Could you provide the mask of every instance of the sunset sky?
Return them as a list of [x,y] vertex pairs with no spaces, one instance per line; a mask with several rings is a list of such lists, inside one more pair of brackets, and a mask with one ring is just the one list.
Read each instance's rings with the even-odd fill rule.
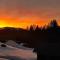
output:
[[10,27],[16,27],[27,28],[25,27],[32,25],[30,24],[35,24],[41,26],[42,26],[49,23],[50,21],[50,20],[54,19],[58,19],[57,20],[60,24],[60,0],[0,0],[0,27],[7,27],[5,26]]

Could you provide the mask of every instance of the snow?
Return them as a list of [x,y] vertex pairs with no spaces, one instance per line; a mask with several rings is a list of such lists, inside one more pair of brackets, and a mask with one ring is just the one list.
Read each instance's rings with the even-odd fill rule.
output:
[[[7,60],[7,59],[14,60],[38,60],[36,59],[37,57],[37,56],[34,52],[33,54],[33,49],[29,49],[25,47],[21,46],[23,47],[21,49],[16,47],[13,47],[9,45],[5,45],[8,47],[1,47],[0,45],[0,57],[1,59],[0,60],[5,60],[1,58],[5,58]],[[0,42],[0,44],[1,44],[1,43]],[[23,49],[24,48],[26,49]]]
[[11,40],[10,40],[6,42],[6,44],[17,48],[27,50],[25,49],[30,50],[32,49],[33,50],[32,48],[27,48],[23,46],[24,44],[23,43],[19,44],[18,44],[15,42]]
[[9,40],[5,43],[8,45],[15,47],[18,45],[15,41]]

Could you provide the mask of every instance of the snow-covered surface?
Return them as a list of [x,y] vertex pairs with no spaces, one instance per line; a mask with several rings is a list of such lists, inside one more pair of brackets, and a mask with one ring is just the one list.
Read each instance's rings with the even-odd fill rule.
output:
[[15,47],[18,45],[15,41],[9,40],[5,43],[8,45]]
[[[25,49],[20,48],[22,49],[15,47],[13,47],[9,45],[5,45],[8,47],[1,47],[0,45],[0,60],[4,60],[5,57],[5,60],[8,60],[6,59],[11,60],[37,60],[37,56],[34,52],[33,54],[33,49],[29,49],[25,47]],[[1,44],[1,43],[0,42],[0,44]]]
[[34,50],[31,48],[27,48],[23,46],[24,44],[23,43],[19,44],[18,44],[15,42],[11,40],[10,40],[5,43],[8,45],[14,47],[21,49],[27,50],[25,49],[30,50]]

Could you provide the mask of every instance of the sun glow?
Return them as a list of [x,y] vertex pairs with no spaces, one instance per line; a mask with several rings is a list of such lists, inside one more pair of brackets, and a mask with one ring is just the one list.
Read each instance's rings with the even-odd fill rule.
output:
[[24,18],[16,18],[18,19],[12,18],[0,18],[0,28],[5,27],[10,27],[23,28],[27,28],[27,26],[30,27],[28,26],[35,24],[33,25],[44,26],[46,24],[47,25],[50,21],[51,20],[41,19],[40,19],[36,17],[28,17],[30,18],[26,17],[22,17]]

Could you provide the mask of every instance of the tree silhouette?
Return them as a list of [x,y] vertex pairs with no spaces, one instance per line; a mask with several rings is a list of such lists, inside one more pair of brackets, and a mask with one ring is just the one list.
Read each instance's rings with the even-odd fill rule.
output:
[[50,22],[50,27],[57,27],[58,25],[57,21],[55,19]]

